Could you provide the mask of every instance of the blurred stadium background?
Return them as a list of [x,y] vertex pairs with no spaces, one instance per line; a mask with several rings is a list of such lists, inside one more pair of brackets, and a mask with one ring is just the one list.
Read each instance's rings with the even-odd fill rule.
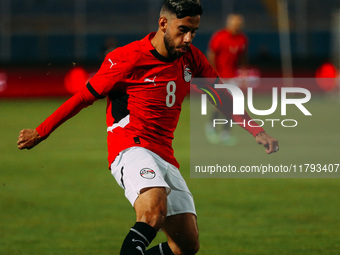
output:
[[[47,82],[51,84],[46,95],[59,95],[67,93],[63,88],[58,88],[62,83],[61,75],[65,74],[65,67],[69,69],[75,65],[85,67],[91,72],[97,69],[103,58],[106,49],[124,45],[130,42],[141,38],[151,31],[156,30],[159,9],[162,1],[158,0],[130,0],[126,1],[108,0],[0,0],[0,84],[0,96],[16,96],[16,92],[20,93],[20,89],[15,89],[19,82],[16,78],[25,74],[25,68],[30,67],[30,77],[27,81],[30,85]],[[281,76],[310,77],[314,76],[316,71],[322,64],[330,62],[338,68],[340,56],[340,23],[340,5],[338,0],[276,0],[203,0],[204,14],[199,32],[194,42],[197,47],[206,52],[208,41],[213,32],[223,27],[227,14],[235,12],[244,15],[246,23],[245,30],[250,42],[249,49],[249,55],[250,65],[259,69],[262,77],[277,77]],[[36,82],[32,74],[32,67],[37,67]],[[29,95],[35,94],[31,88]],[[24,74],[18,75],[17,69]],[[46,72],[52,76],[46,78]],[[45,94],[41,90],[38,96]],[[62,70],[58,74],[57,69]],[[5,87],[11,91],[5,91]]]
[[[78,61],[91,61],[96,62],[100,59],[106,38],[115,37],[119,45],[123,45],[141,37],[157,28],[157,19],[161,0],[129,0],[125,1],[111,0],[1,0],[1,33],[1,62],[20,63],[38,63]],[[204,14],[198,36],[195,44],[205,53],[207,42],[213,31],[223,26],[226,15],[233,12],[241,13],[245,16],[246,24],[245,30],[250,40],[250,46],[249,53],[252,60],[261,63],[270,60],[274,61],[279,59],[280,51],[277,21],[278,17],[276,0],[202,0],[204,7]],[[307,63],[328,60],[332,55],[332,26],[338,26],[340,2],[335,0],[326,0],[322,1],[314,0],[279,0],[288,4],[289,18],[291,30],[292,54],[295,61],[303,61]]]
[[[126,231],[134,223],[134,214],[120,189],[106,169],[105,100],[98,102],[56,131],[50,138],[31,151],[22,152],[16,149],[15,142],[20,129],[36,126],[65,100],[76,89],[70,85],[74,80],[82,86],[89,75],[98,69],[107,48],[120,46],[143,37],[155,29],[161,0],[0,0],[0,219],[0,254],[117,254]],[[213,255],[236,254],[339,254],[340,246],[339,225],[339,201],[340,187],[338,179],[189,179],[189,102],[185,101],[179,127],[176,132],[174,144],[177,157],[182,167],[182,171],[196,199],[201,235],[202,248],[199,254]],[[281,77],[291,66],[294,77],[314,77],[317,70],[323,63],[331,63],[335,68],[334,77],[339,69],[340,50],[340,1],[333,0],[200,0],[205,7],[200,29],[194,41],[195,45],[205,52],[210,37],[214,31],[223,27],[227,14],[234,12],[244,15],[246,23],[245,30],[250,42],[249,49],[250,65],[259,69],[262,77]],[[329,163],[339,163],[339,103],[316,88],[318,94],[309,106],[313,114],[313,119],[308,119],[295,112],[293,117],[300,118],[303,125],[295,130],[269,130],[280,139],[281,152],[270,157],[269,162],[277,164],[293,161],[308,163],[313,160]],[[269,161],[249,136],[244,136],[241,129],[235,129],[235,135],[239,137],[239,144],[227,151],[227,157],[247,162]],[[270,99],[259,97],[265,108]],[[154,243],[162,241],[162,235]],[[288,23],[284,21],[288,12]],[[73,76],[68,72],[75,69]]]

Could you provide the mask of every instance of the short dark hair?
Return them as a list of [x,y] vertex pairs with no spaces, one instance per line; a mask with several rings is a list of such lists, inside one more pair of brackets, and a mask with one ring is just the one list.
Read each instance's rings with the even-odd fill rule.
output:
[[161,13],[166,12],[168,12],[172,14],[175,14],[178,19],[180,19],[189,16],[194,17],[192,16],[202,15],[203,11],[202,6],[200,2],[200,0],[164,0],[162,5],[161,12]]

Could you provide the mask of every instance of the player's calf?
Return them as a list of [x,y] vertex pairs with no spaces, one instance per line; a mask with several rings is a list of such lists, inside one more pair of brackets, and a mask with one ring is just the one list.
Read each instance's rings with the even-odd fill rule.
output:
[[189,213],[180,214],[171,216],[167,218],[163,226],[163,230],[167,236],[169,246],[175,255],[193,255],[197,253],[199,249],[199,233],[197,225],[197,220],[196,215]]

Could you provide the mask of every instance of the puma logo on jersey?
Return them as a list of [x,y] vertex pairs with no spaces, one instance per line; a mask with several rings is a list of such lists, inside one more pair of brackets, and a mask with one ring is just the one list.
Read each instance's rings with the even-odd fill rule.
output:
[[108,59],[108,60],[111,64],[110,69],[115,65],[118,63],[113,63],[111,59]]
[[155,81],[156,77],[156,76],[152,79],[154,80],[148,79],[150,78],[145,78],[144,82],[152,82],[154,85],[155,87],[156,85]]

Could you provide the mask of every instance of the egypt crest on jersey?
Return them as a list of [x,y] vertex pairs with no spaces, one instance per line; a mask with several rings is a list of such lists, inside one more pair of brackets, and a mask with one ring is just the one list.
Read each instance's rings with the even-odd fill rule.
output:
[[192,77],[192,73],[190,67],[187,65],[185,65],[184,68],[184,73],[183,71],[184,79],[186,82],[190,82]]

